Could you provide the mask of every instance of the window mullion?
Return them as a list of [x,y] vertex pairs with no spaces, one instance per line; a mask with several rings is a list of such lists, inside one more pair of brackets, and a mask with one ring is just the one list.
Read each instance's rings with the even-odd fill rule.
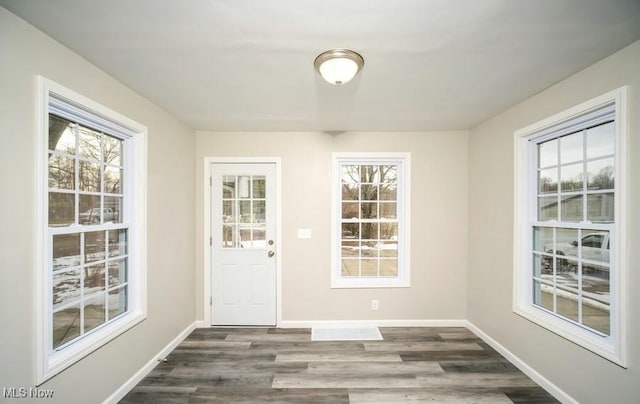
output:
[[[625,363],[619,352],[619,329],[621,322],[619,311],[621,289],[618,264],[620,252],[614,241],[619,237],[620,213],[625,207],[619,203],[625,172],[618,166],[624,159],[617,145],[624,143],[624,125],[616,120],[624,116],[624,108],[618,111],[618,103],[625,104],[626,89],[619,89],[516,132],[516,201],[523,201],[530,205],[515,208],[518,233],[515,246],[516,261],[515,276],[514,311],[549,329],[618,363]],[[549,264],[547,250],[551,250],[552,269]],[[553,273],[553,281],[544,286],[549,279],[549,273]],[[610,176],[612,166],[616,177]],[[614,177],[616,186],[611,186]]]

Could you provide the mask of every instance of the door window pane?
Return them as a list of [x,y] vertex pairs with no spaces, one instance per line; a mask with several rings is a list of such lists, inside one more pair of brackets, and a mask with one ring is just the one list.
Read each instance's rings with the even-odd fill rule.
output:
[[252,180],[253,182],[253,198],[265,198],[266,196],[266,181],[264,176],[254,176]]
[[252,221],[251,206],[251,201],[248,201],[242,200],[240,201],[239,202],[239,222],[242,223],[251,223]]
[[238,179],[238,198],[244,198],[242,199],[250,198],[250,177],[248,176],[239,176]]
[[235,183],[236,177],[234,176],[225,176],[224,175],[222,184],[223,188],[223,198],[235,198],[236,196],[236,187]]
[[252,208],[253,210],[253,223],[265,223],[266,221],[266,201],[255,201],[254,199]]
[[237,225],[222,225],[222,243],[224,248],[237,248],[237,233],[238,229]]
[[222,219],[223,223],[234,223],[236,222],[235,211],[235,200],[226,200],[222,202],[223,210],[223,217]]

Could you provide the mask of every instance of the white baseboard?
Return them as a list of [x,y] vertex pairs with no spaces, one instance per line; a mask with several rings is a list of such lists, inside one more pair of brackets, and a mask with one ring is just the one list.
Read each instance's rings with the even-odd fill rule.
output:
[[194,322],[194,327],[197,328],[207,328],[212,326],[203,320],[198,320]]
[[282,328],[302,328],[325,327],[367,326],[388,327],[467,327],[468,323],[466,320],[327,320],[305,321],[281,321],[278,326]]
[[502,345],[488,335],[472,323],[467,320],[467,327],[485,342],[502,355],[529,377],[561,402],[565,404],[579,404],[579,402],[574,399],[569,395],[539,373]]
[[116,404],[146,376],[148,375],[159,362],[159,360],[167,356],[195,329],[198,322],[194,322],[186,328],[160,351],[155,357],[150,360],[139,370],[123,385],[119,388],[109,397],[102,404]]

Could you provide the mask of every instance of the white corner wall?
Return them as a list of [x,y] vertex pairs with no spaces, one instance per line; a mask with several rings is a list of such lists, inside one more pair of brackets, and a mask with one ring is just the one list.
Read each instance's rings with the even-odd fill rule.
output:
[[[469,243],[468,286],[468,318],[472,323],[563,391],[581,403],[637,403],[640,396],[640,319],[638,312],[640,304],[640,236],[640,149],[640,45],[639,41],[472,129],[469,144]],[[630,85],[629,103],[628,180],[627,254],[628,272],[628,334],[629,368],[624,369],[512,313],[513,249],[513,158],[513,131],[624,85]]]
[[193,166],[195,145],[194,133],[171,116],[80,57],[4,9],[0,7],[0,138],[2,142],[0,149],[2,195],[0,199],[0,326],[0,394],[2,388],[34,388],[36,355],[35,334],[35,258],[38,253],[35,248],[36,137],[42,135],[36,132],[36,75],[43,75],[148,127],[148,318],[141,323],[40,386],[53,391],[52,403],[98,403],[104,401],[195,320],[193,297],[194,283],[194,203],[195,187]]

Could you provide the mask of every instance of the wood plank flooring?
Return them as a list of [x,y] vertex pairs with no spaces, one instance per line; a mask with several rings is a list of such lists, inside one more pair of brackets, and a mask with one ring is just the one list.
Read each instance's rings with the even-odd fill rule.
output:
[[239,328],[209,328],[196,330],[126,396],[120,403],[379,403],[423,402],[436,403],[558,403],[554,398],[466,328],[380,328],[384,341],[311,342],[311,329]]

